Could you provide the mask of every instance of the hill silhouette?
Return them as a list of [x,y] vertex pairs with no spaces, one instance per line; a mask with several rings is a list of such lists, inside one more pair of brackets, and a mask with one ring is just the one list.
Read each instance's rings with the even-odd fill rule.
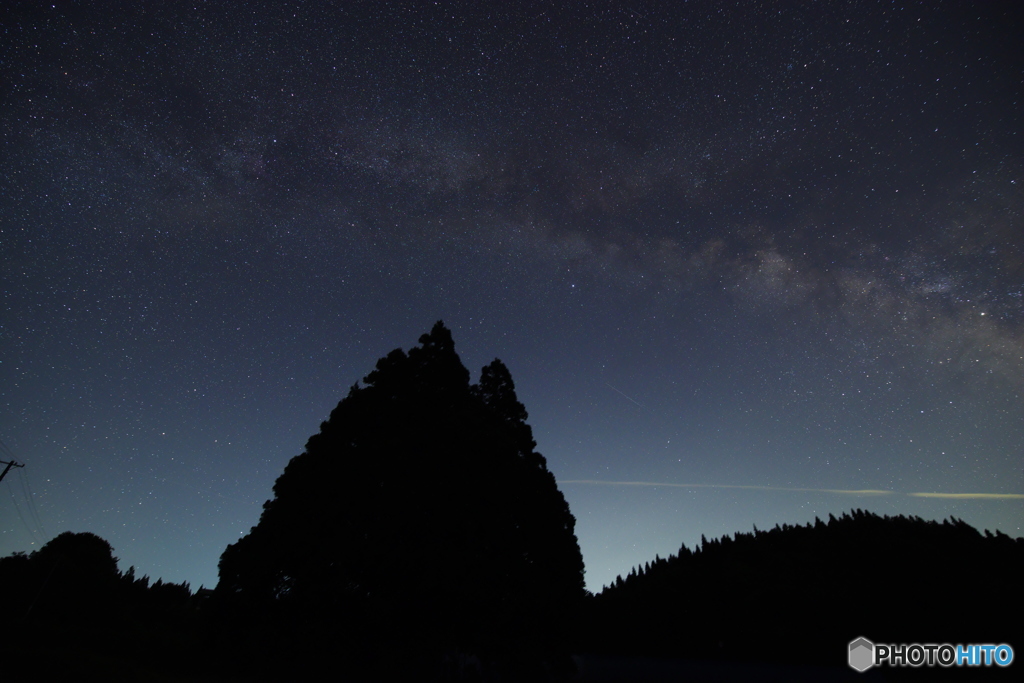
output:
[[708,540],[692,550],[683,545],[677,555],[648,562],[608,586],[590,602],[583,621],[588,651],[614,654],[742,661],[827,664],[845,663],[845,645],[860,636],[882,643],[1024,643],[1019,618],[1024,602],[1019,576],[1024,576],[1024,539],[986,531],[984,535],[961,520],[927,521],[914,517],[885,517],[860,510],[803,526],[782,526]]

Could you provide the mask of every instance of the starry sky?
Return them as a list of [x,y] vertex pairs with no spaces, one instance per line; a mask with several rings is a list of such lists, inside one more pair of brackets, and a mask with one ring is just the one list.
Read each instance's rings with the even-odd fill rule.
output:
[[939,519],[954,515],[975,526],[1024,536],[1024,54],[1016,3],[790,2],[141,2],[14,2],[0,10],[0,416],[3,454],[26,464],[0,483],[0,554],[32,550],[64,530],[97,532],[140,574],[213,586],[220,552],[256,523],[276,477],[352,385],[392,348],[408,348],[440,318],[473,376],[496,356],[510,368],[537,440],[573,511],[592,591],[634,565],[713,536],[836,515],[854,508]]

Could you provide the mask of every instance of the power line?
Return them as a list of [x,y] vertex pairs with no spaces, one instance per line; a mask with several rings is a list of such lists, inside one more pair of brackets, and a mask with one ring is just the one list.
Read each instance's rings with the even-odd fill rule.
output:
[[27,478],[23,470],[19,470],[19,479],[29,515],[38,530],[44,537],[46,534],[42,524],[30,490],[27,483]]
[[41,521],[41,517],[36,506],[34,492],[31,486],[30,479],[27,470],[19,470],[19,476],[23,479],[28,491],[28,500],[30,513],[34,518],[38,526],[44,537],[49,536],[44,526]]
[[41,543],[25,520],[25,519],[16,500],[9,482],[8,483],[8,489],[18,515],[26,529],[37,544],[41,544]]
[[[33,495],[26,476],[20,473],[19,479],[26,502],[26,507],[38,531],[44,535],[46,534],[33,499]],[[9,461],[0,461],[0,465],[7,465],[0,474],[1,482],[12,468],[24,469],[25,465],[16,461],[13,452],[7,444],[0,438],[0,453],[9,458]],[[25,519],[9,481],[8,482],[8,490],[20,520],[36,543],[40,543],[39,539]]]

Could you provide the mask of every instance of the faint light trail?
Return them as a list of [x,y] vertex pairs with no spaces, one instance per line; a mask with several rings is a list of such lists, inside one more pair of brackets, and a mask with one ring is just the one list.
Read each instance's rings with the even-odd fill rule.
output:
[[559,480],[558,484],[581,484],[619,486],[654,487],[730,489],[799,492],[868,496],[904,495],[913,497],[953,499],[1010,500],[1024,500],[1024,494],[1002,493],[942,493],[920,492],[903,493],[889,490],[859,489],[831,489],[787,487],[754,485],[696,484],[636,481],[581,480]]
[[932,498],[957,499],[999,499],[1024,500],[1024,494],[996,493],[948,493],[926,492],[917,492],[906,494],[913,497]]
[[605,382],[607,386],[619,394],[639,407],[644,408],[642,404],[637,401],[616,388],[609,383]]

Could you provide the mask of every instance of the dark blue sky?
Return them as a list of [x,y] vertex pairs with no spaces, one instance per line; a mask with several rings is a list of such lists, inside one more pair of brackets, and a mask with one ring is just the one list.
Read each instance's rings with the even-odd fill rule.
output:
[[451,328],[464,363],[474,372],[497,355],[510,368],[539,444],[575,515],[591,590],[637,564],[714,535],[807,521],[859,507],[880,513],[948,517],[1020,536],[1024,512],[1024,62],[1015,3],[739,3],[700,2],[576,3],[139,3],[124,7],[98,3],[16,4],[3,10],[0,46],[0,437],[26,467],[9,474],[0,491],[0,554],[36,548],[60,531],[93,531],[141,574],[213,585],[220,552],[255,524],[275,478],[351,386],[393,347],[408,348],[440,318]]

